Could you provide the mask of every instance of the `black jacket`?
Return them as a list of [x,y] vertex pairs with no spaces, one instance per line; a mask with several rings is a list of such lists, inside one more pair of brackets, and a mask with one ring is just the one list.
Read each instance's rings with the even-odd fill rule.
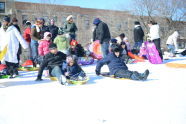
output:
[[93,33],[93,41],[98,40],[100,40],[101,45],[103,42],[109,42],[111,38],[109,29],[107,24],[103,22],[100,22],[96,27]]
[[66,54],[63,53],[59,51],[58,50],[57,54],[55,54],[49,53],[45,55],[40,67],[38,74],[38,78],[41,78],[42,76],[43,71],[46,66],[49,70],[49,73],[51,73],[52,69],[56,66],[60,66],[61,67],[63,62],[66,61]]
[[76,63],[75,62],[73,66],[71,66],[67,65],[67,70],[65,71],[69,73],[69,77],[73,76],[78,77],[80,73],[84,73],[84,72],[80,66]]
[[44,33],[46,32],[50,32],[49,27],[45,25],[44,24],[41,28],[41,31],[40,36],[41,34],[41,39],[44,38]]
[[134,41],[136,42],[143,41],[144,33],[143,28],[142,30],[141,26],[137,26],[139,27],[135,27],[134,30]]
[[58,30],[59,28],[58,27],[54,25],[50,25],[49,28],[49,30],[52,35],[52,40],[53,42],[55,38],[58,34]]
[[110,74],[113,75],[119,70],[121,69],[126,70],[128,70],[128,68],[124,62],[124,60],[120,57],[122,56],[117,57],[117,55],[116,57],[114,53],[110,53],[109,55],[98,62],[96,67],[96,71],[100,72],[101,71],[101,67],[105,64],[107,64],[109,68]]
[[76,55],[77,57],[81,57],[85,56],[85,52],[82,46],[80,45],[82,44],[77,44],[75,48],[74,49],[70,48],[69,49],[68,53],[69,51],[69,55]]

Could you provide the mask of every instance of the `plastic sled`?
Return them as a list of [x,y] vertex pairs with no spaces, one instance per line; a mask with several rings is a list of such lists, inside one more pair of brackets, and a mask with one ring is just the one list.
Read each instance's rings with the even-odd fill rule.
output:
[[166,63],[167,68],[168,67],[175,68],[185,68],[186,70],[186,64],[174,63]]
[[93,54],[90,55],[95,59],[99,59],[98,60],[102,59],[101,45],[99,42],[99,40],[94,41],[89,47],[89,51]]
[[0,79],[6,79],[10,77],[10,75],[0,75]]
[[146,60],[144,58],[134,54],[132,52],[128,52],[128,56],[132,58],[132,59],[139,60],[136,62],[144,62]]
[[78,63],[80,65],[89,65],[94,63],[94,59],[91,57],[79,57],[78,60],[77,64]]
[[152,42],[150,42],[146,41],[145,43],[146,49],[147,57],[150,63],[155,64],[161,64],[162,62],[161,57],[160,59],[159,53],[156,48],[155,44]]
[[130,80],[126,78],[122,78],[116,77],[114,75],[110,75],[110,73],[108,72],[102,72],[100,75],[104,77],[108,77],[121,80]]
[[[68,83],[78,85],[82,85],[87,83],[89,79],[89,77],[87,77],[86,80],[81,81],[73,80],[67,80]],[[50,77],[50,80],[55,81],[59,80],[56,78],[58,77]]]
[[18,68],[18,71],[38,71],[40,69],[37,67],[22,67]]
[[8,67],[4,64],[0,64],[0,71],[1,71],[7,68]]

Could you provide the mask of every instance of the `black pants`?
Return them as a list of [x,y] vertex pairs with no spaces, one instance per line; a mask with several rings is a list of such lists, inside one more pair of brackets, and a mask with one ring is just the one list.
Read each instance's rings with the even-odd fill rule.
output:
[[17,65],[17,63],[13,63],[5,61],[5,62],[7,66],[7,71],[9,75],[11,75],[18,74]]
[[116,77],[121,78],[125,78],[133,80],[143,80],[142,74],[141,74],[136,71],[131,71],[127,70],[119,69],[115,74]]
[[160,58],[163,60],[163,57],[161,49],[161,42],[159,37],[158,39],[154,39],[153,41],[155,45],[157,50],[158,50]]

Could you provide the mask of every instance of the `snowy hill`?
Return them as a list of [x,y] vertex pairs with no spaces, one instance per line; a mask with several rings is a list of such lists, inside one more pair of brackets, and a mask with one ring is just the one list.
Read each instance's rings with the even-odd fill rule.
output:
[[[148,62],[142,62],[144,63],[128,64],[129,70],[137,70],[142,73],[146,69],[150,69],[150,74],[147,81],[138,81],[114,79],[95,75],[95,65],[85,66],[83,68],[86,73],[91,78],[87,84],[78,86],[74,85],[67,86],[63,86],[54,81],[53,82],[47,79],[41,82],[35,82],[37,72],[20,72],[20,77],[13,79],[0,79],[0,124],[186,124],[186,68],[180,69],[166,67],[165,64],[153,65]],[[178,57],[171,60],[168,60],[163,63],[169,62],[186,63],[186,57]],[[104,65],[101,72],[105,72],[109,69]]]

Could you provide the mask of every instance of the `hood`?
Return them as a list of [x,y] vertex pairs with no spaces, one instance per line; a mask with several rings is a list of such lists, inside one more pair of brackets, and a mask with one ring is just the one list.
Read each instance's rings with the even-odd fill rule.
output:
[[44,38],[45,40],[47,36],[50,35],[51,35],[52,38],[52,34],[49,32],[45,32],[44,34]]
[[173,37],[177,38],[179,35],[177,31],[175,31],[172,35]]

